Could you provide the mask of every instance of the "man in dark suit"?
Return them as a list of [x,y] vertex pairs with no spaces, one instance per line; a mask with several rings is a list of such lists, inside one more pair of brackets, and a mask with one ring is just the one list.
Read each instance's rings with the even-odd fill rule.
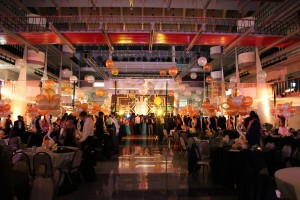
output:
[[28,137],[27,136],[25,132],[25,124],[23,120],[23,117],[19,115],[18,116],[18,121],[17,119],[14,123],[14,131],[16,132],[17,136],[19,136],[21,139],[23,144],[24,142],[26,145]]
[[256,114],[255,111],[251,111],[249,115],[251,115],[244,120],[244,125],[245,129],[247,129],[250,121],[251,121]]

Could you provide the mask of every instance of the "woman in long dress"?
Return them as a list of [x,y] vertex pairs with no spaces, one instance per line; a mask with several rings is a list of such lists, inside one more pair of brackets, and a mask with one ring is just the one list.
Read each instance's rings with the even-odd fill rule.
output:
[[130,136],[131,134],[129,120],[128,119],[124,119],[125,127],[125,129],[127,136]]

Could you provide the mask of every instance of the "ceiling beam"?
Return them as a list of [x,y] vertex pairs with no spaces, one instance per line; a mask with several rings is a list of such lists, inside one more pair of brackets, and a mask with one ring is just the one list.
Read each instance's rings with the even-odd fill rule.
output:
[[74,52],[76,52],[76,49],[68,39],[63,35],[59,32],[53,24],[53,22],[49,22],[49,30],[50,30],[58,36],[64,43],[65,44]]
[[36,51],[37,52],[39,52],[39,49],[35,47],[35,46],[25,39],[24,38],[9,30],[2,25],[0,25],[0,29],[11,37],[17,40],[28,47],[29,48]]
[[205,24],[202,24],[201,28],[199,30],[196,34],[192,39],[187,48],[186,47],[186,52],[189,52],[198,40],[202,34],[206,29]]
[[245,37],[254,31],[254,29],[255,28],[251,27],[248,29],[241,35],[237,38],[230,44],[225,48],[224,52],[225,54],[227,53],[234,47],[242,40],[245,38],[243,37]]
[[300,28],[297,29],[291,33],[280,39],[264,48],[259,51],[259,54],[261,54],[265,52],[273,47],[278,45],[285,41],[294,36],[300,32]]
[[107,45],[111,51],[114,51],[114,49],[111,42],[109,37],[106,31],[103,26],[103,24],[101,21],[99,24],[99,28],[104,37],[106,41]]
[[84,61],[92,68],[93,68],[96,73],[104,79],[102,80],[109,80],[109,78],[105,72],[101,69],[102,68],[98,66],[92,59],[88,58],[84,58]]

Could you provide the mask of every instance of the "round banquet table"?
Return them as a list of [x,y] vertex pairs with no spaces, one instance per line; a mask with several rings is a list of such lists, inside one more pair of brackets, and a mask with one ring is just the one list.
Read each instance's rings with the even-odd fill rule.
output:
[[287,168],[276,171],[275,175],[275,179],[277,186],[278,189],[281,193],[281,198],[286,199],[296,199],[300,200],[300,167],[293,167],[291,168]]
[[29,156],[31,166],[33,166],[33,157],[39,152],[46,152],[51,158],[52,165],[54,169],[57,168],[61,168],[65,166],[72,161],[75,151],[79,148],[73,147],[62,147],[70,150],[74,150],[71,152],[54,152],[49,150],[45,150],[41,147],[37,147],[35,152],[31,151],[23,150],[23,152]]

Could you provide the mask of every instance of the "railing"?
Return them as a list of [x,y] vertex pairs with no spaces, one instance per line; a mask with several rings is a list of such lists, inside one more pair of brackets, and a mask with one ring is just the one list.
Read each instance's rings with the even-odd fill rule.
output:
[[283,97],[290,93],[299,92],[300,90],[300,77],[295,77],[297,78],[292,78],[284,81],[276,82],[273,84],[273,88],[275,86],[274,90],[275,88],[276,95],[281,95]]
[[8,16],[10,17],[1,17],[0,20],[1,25],[15,32],[40,32],[49,31],[48,26],[50,21],[59,31],[65,32],[68,31],[89,31],[87,32],[99,31],[99,27],[102,26],[108,31],[130,31],[149,32],[151,23],[155,23],[155,31],[176,32],[196,32],[203,23],[207,26],[205,32],[226,33],[239,33],[243,32],[249,28],[254,26],[254,34],[277,35],[284,35],[297,29],[300,25],[296,22],[287,21],[270,21],[253,19],[223,18],[203,18],[191,17],[163,16],[159,17],[147,16],[92,16],[38,16],[16,17]]

